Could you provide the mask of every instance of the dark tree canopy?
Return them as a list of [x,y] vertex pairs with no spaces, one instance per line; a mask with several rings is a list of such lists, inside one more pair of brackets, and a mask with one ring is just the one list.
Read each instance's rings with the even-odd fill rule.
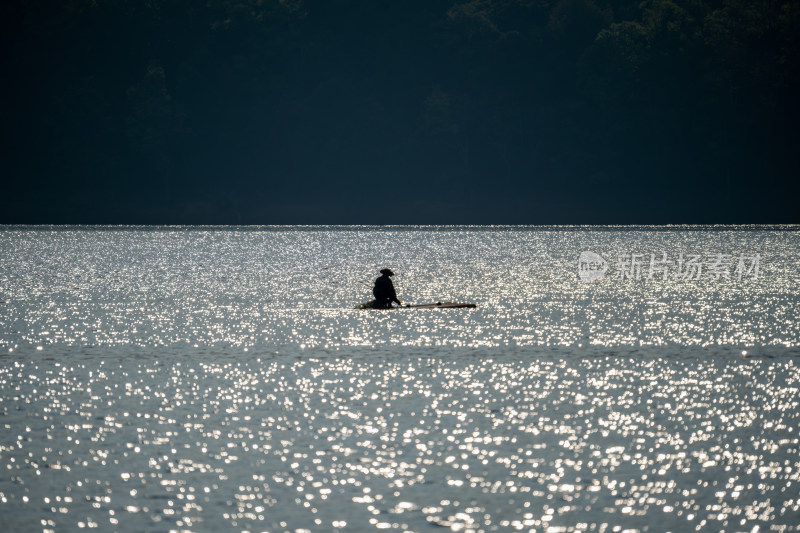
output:
[[797,223],[800,61],[800,3],[784,0],[406,0],[218,0],[70,0],[56,4],[26,0],[6,0],[0,7],[2,30],[2,173],[5,185],[0,223],[282,224],[287,223],[473,223],[549,224],[578,223]]

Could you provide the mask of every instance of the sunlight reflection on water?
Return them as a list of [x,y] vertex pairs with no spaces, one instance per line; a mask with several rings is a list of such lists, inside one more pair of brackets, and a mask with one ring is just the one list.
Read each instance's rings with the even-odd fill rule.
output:
[[[423,531],[437,527],[457,531],[754,531],[798,531],[800,466],[800,388],[798,312],[797,231],[628,231],[503,229],[412,231],[394,229],[150,230],[72,230],[0,230],[0,425],[0,514],[7,531],[142,530],[243,531]],[[759,254],[761,273],[741,280],[615,279],[612,272],[592,284],[579,280],[577,258],[587,248],[610,260],[617,254]],[[359,311],[351,308],[370,298],[368,285],[383,265],[393,267],[401,299],[416,302],[451,300],[477,302],[478,309]]]
[[246,357],[87,358],[19,361],[2,371],[4,439],[0,452],[0,499],[14,531],[32,530],[31,517],[41,517],[44,531],[91,525],[120,530],[168,529],[231,530],[425,530],[432,524],[463,531],[545,530],[550,531],[603,531],[615,527],[640,531],[751,530],[755,525],[794,528],[800,518],[796,487],[800,479],[798,388],[800,373],[795,360],[574,358],[494,357],[485,353],[461,358],[407,356],[296,358],[282,356]]
[[[577,231],[444,228],[434,231],[363,229],[345,230],[271,230],[267,231],[166,229],[158,230],[5,230],[0,233],[0,292],[7,308],[0,324],[0,350],[40,346],[225,346],[265,350],[290,347],[321,348],[380,345],[449,347],[560,346],[798,346],[800,327],[796,319],[800,284],[796,260],[800,242],[799,231]],[[383,266],[394,268],[400,299],[413,303],[453,300],[478,303],[478,309],[454,312],[407,311],[391,313],[355,311],[353,307],[372,298],[369,285]],[[700,280],[647,278],[650,254],[676,262],[693,254],[702,255],[706,270],[718,254],[727,256],[729,277],[717,280],[706,274]],[[614,272],[594,283],[584,283],[578,276],[578,258],[583,250],[595,250],[613,265],[621,254],[640,254],[641,279],[617,279]],[[736,257],[760,255],[759,276],[735,277]]]

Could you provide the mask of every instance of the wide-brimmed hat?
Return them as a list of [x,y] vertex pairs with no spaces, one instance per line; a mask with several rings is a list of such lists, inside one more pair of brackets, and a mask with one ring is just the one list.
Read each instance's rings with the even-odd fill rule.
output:
[[394,274],[390,269],[386,268],[380,270],[380,273],[389,276],[393,276]]

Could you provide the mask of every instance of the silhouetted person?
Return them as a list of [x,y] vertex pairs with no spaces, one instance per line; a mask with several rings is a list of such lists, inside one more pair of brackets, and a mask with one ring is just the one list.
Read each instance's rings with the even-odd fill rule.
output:
[[375,280],[375,285],[373,289],[373,294],[376,300],[376,306],[379,308],[391,308],[392,302],[396,302],[399,306],[403,304],[398,300],[392,280],[389,278],[395,274],[389,269],[387,268],[380,271],[382,275]]

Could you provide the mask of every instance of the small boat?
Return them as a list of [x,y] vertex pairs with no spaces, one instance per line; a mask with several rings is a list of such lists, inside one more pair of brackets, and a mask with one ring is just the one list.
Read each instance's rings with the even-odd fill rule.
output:
[[[396,307],[392,307],[389,309],[442,309],[465,308],[475,308],[478,306],[473,303],[449,302],[435,302],[437,303],[421,304],[412,305],[408,304]],[[381,309],[375,300],[373,300],[359,305],[355,309]]]

